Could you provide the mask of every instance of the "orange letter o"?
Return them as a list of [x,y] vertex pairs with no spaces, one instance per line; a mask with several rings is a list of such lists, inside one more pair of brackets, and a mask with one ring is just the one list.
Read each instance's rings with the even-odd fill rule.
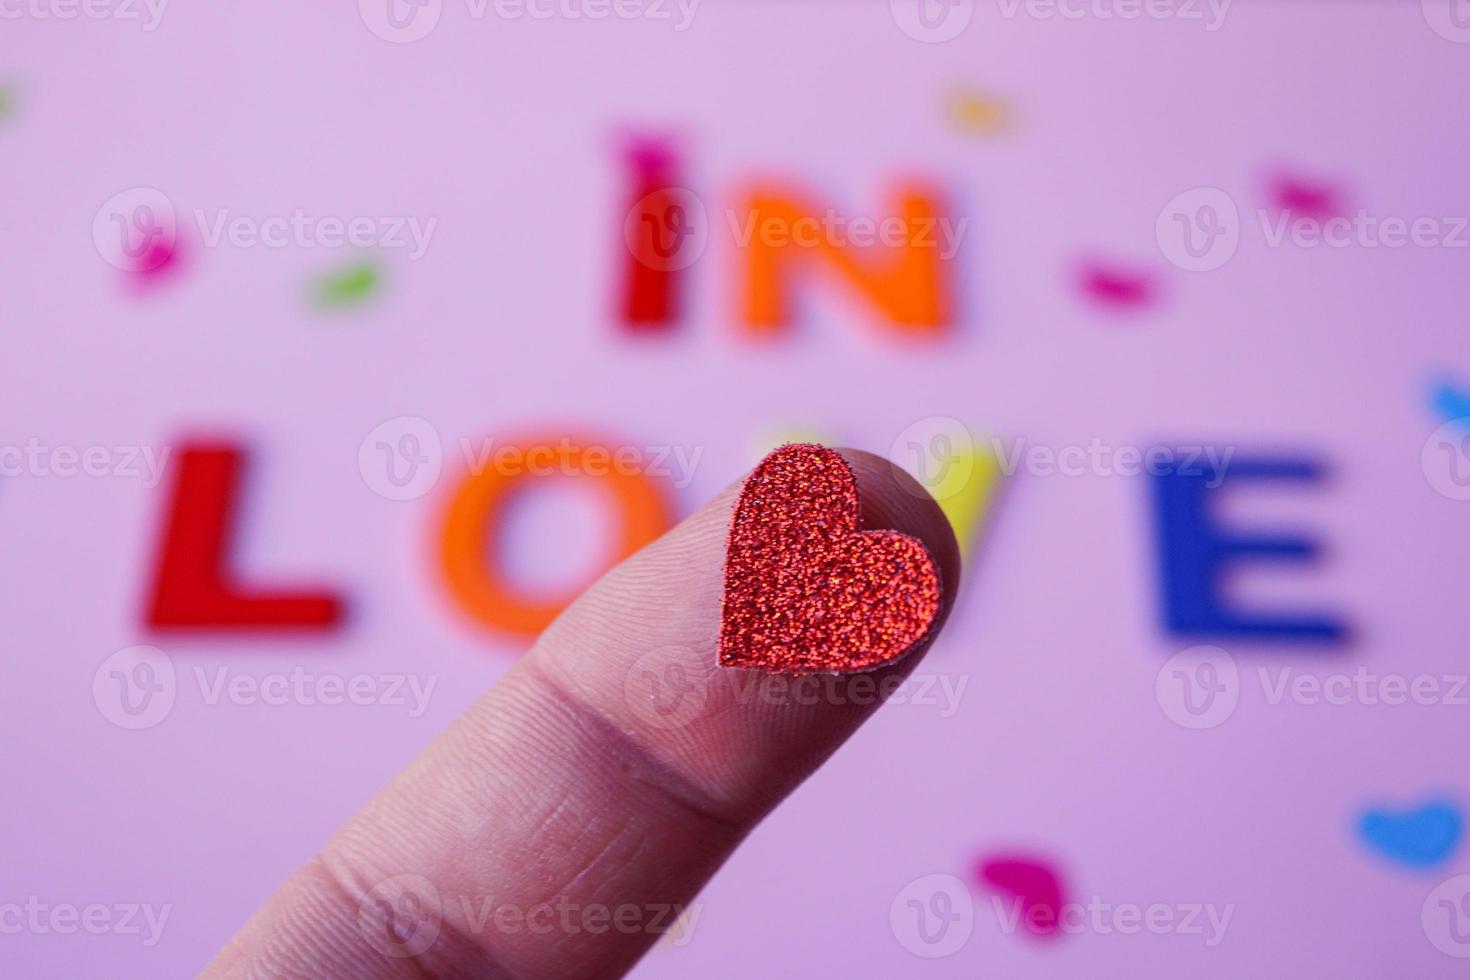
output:
[[[440,541],[440,561],[451,591],[466,612],[479,622],[504,631],[531,637],[541,632],[589,583],[582,583],[554,600],[535,600],[517,592],[508,575],[485,550],[486,529],[491,527],[514,489],[521,481],[539,478],[525,466],[517,467],[514,473],[500,473],[493,464],[466,477],[450,502]],[[617,510],[620,522],[614,564],[660,536],[672,523],[672,507],[660,485],[643,472],[619,472],[616,467],[601,467],[594,473],[586,472],[585,457],[589,449],[598,448],[606,458],[609,451],[597,441],[565,440],[532,440],[514,444],[521,460],[528,460],[531,454],[550,455],[566,465],[568,474],[590,479],[607,494]]]

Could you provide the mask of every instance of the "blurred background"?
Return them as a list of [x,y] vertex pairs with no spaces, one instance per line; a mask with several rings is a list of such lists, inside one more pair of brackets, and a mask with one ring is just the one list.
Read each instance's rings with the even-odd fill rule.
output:
[[0,826],[0,972],[12,977],[191,976],[328,834],[520,656],[545,618],[617,557],[702,503],[784,439],[813,439],[888,454],[941,496],[966,550],[966,577],[949,627],[910,685],[758,830],[634,973],[640,977],[1462,976],[1470,953],[1470,856],[1463,845],[1470,512],[1470,188],[1465,93],[1470,77],[1470,9],[1461,0],[1330,4],[1216,0],[875,0],[841,3],[710,0],[420,0],[224,5],[172,0],[0,0],[0,151],[8,174],[0,277],[0,591],[6,638]]

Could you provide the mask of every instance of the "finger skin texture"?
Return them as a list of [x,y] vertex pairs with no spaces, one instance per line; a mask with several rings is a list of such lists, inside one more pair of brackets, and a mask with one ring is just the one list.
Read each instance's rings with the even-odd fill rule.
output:
[[732,487],[657,541],[613,569],[566,610],[504,677],[356,815],[264,905],[205,971],[207,977],[404,977],[605,978],[626,973],[682,908],[702,917],[716,912],[692,907],[699,889],[761,818],[820,764],[875,707],[875,698],[915,666],[952,606],[960,565],[955,539],[939,507],[901,470],[871,454],[844,450],[859,484],[862,528],[894,528],[923,542],[938,569],[943,589],[940,616],[919,649],[871,673],[806,678],[813,685],[796,698],[789,678],[716,666],[724,557],[738,487]]

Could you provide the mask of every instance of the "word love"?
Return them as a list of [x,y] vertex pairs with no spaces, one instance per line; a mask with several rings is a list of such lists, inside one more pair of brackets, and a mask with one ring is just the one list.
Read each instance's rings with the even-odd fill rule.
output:
[[[1218,495],[1257,485],[1319,483],[1325,468],[1309,458],[1246,456],[1234,450],[1198,446],[1174,451],[1140,447],[1142,466],[1131,475],[1151,496],[1160,613],[1164,629],[1179,638],[1334,643],[1347,636],[1347,624],[1336,614],[1319,610],[1255,609],[1232,598],[1226,587],[1241,571],[1312,561],[1322,549],[1316,539],[1273,528],[1270,532],[1243,529],[1219,515]],[[487,466],[470,467],[453,487],[433,533],[435,564],[450,596],[471,620],[497,633],[528,637],[538,634],[591,580],[574,583],[557,595],[522,585],[498,544],[512,501],[568,475],[596,491],[614,514],[606,561],[592,578],[671,528],[675,513],[668,480],[647,469],[604,465],[616,455],[611,443],[556,434],[499,443]],[[168,469],[172,484],[156,552],[145,620],[156,630],[326,630],[340,625],[346,602],[339,590],[322,587],[271,588],[241,581],[232,568],[230,528],[238,508],[245,450],[236,444],[193,444],[175,448]],[[963,450],[947,450],[939,480],[921,480],[946,511],[963,549],[992,517],[1003,472],[1016,470],[1013,452],[978,442]],[[537,466],[495,466],[496,457],[515,460],[554,459],[561,463],[550,473]],[[1044,478],[1021,466],[1021,479]]]

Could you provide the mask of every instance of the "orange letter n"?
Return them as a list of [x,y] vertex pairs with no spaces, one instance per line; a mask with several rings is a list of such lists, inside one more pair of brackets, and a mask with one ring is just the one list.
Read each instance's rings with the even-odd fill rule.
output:
[[796,196],[771,187],[758,187],[746,198],[745,227],[735,229],[745,256],[745,326],[756,335],[779,334],[793,320],[789,281],[794,270],[819,263],[829,266],[876,309],[898,333],[920,337],[941,335],[950,318],[945,262],[954,243],[947,240],[948,223],[941,217],[937,194],[925,187],[910,184],[897,193],[897,214],[878,219],[848,219],[817,208]]

